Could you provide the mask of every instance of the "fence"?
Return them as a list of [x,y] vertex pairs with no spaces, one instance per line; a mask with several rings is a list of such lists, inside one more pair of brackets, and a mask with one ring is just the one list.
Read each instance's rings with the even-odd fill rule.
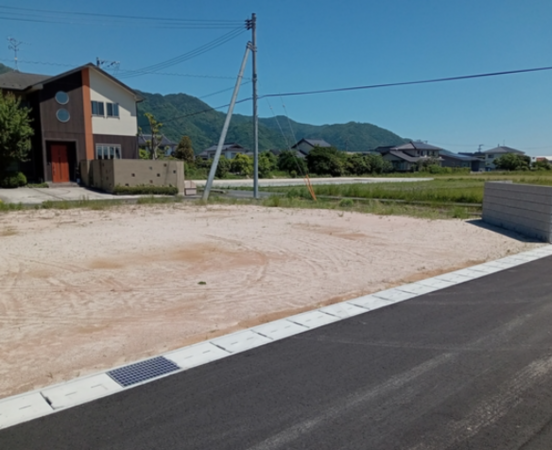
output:
[[487,182],[485,185],[482,218],[487,223],[518,232],[523,235],[547,242],[552,243],[552,187],[531,185],[517,184],[510,182]]

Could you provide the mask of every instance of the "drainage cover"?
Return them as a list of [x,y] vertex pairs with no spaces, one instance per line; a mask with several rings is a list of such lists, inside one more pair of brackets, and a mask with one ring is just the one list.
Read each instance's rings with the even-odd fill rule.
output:
[[124,387],[139,383],[151,379],[180,369],[177,365],[165,358],[160,356],[147,360],[109,371],[107,374],[118,383]]

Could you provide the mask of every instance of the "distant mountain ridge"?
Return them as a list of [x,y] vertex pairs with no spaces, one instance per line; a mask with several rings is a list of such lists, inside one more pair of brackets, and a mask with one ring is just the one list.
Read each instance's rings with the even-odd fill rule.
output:
[[[345,124],[313,125],[296,122],[284,116],[277,116],[272,118],[259,118],[259,150],[284,149],[294,144],[302,138],[320,138],[343,151],[366,151],[383,145],[399,145],[409,141],[386,129],[367,123],[350,122]],[[163,125],[163,133],[172,140],[177,141],[185,134],[191,138],[196,154],[217,143],[221,132],[226,114],[212,109],[209,105],[197,98],[183,93],[165,95],[140,92],[145,101],[138,104],[138,124],[146,131],[148,127],[144,113],[151,112]],[[252,117],[234,113],[225,142],[234,142],[252,149],[253,143]]]

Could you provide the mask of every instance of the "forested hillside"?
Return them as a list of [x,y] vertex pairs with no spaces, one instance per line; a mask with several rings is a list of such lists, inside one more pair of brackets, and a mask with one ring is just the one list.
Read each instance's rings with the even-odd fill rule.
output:
[[[391,131],[370,124],[351,122],[344,124],[335,124],[318,126],[296,122],[284,116],[259,119],[259,147],[261,151],[271,149],[284,149],[303,138],[318,138],[323,139],[341,150],[352,151],[366,151],[381,145],[398,145],[407,141]],[[170,94],[166,96],[141,92],[144,99],[138,106],[139,114],[139,125],[147,132],[147,121],[144,116],[144,112],[151,112],[163,125],[163,131],[169,138],[178,141],[182,135],[188,135],[192,140],[196,153],[217,143],[224,121],[225,113],[213,110],[207,104],[195,97],[184,94]],[[226,142],[235,142],[245,147],[252,148],[252,134],[251,117],[242,115],[233,115]]]
[[12,69],[8,67],[1,63],[0,64],[0,74],[1,74],[12,71]]

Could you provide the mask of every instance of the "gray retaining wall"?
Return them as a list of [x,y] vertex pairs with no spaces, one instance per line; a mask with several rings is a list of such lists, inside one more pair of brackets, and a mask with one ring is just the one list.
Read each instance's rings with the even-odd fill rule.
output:
[[552,187],[520,184],[516,184],[509,182],[485,182],[482,218],[487,223],[520,233],[528,237],[535,238],[552,244]]

